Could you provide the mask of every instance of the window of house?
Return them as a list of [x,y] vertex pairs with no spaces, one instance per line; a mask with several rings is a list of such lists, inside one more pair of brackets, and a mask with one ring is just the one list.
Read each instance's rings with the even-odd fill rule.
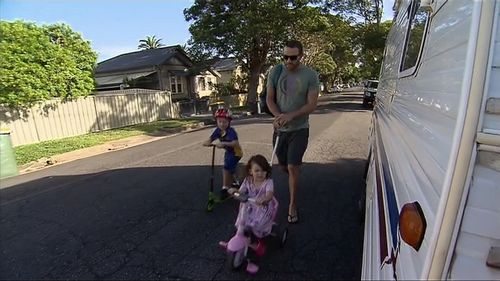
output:
[[200,90],[200,91],[204,91],[206,90],[205,77],[199,77],[198,80],[198,86]]
[[176,93],[177,92],[176,89],[176,78],[175,76],[171,76],[170,79],[171,83],[169,84],[171,84],[170,88],[172,93]]
[[401,66],[401,72],[404,72],[404,74],[410,75],[414,73],[415,67],[417,66],[422,47],[424,43],[425,37],[426,27],[428,20],[429,16],[429,12],[424,10],[420,9],[420,0],[413,0],[409,8],[409,26],[408,28]]
[[177,77],[177,93],[181,93],[183,92],[182,87],[181,77]]
[[173,94],[174,93],[182,93],[182,86],[181,77],[177,76],[170,76],[170,88]]
[[211,90],[213,89],[213,85],[211,77],[207,77],[207,81],[208,89]]

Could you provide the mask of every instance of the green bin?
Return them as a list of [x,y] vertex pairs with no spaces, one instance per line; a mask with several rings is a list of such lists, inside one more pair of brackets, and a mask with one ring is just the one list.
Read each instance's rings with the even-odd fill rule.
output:
[[10,134],[10,130],[6,129],[0,129],[0,178],[4,178],[16,175],[18,175],[18,170],[14,150],[12,146],[11,138]]

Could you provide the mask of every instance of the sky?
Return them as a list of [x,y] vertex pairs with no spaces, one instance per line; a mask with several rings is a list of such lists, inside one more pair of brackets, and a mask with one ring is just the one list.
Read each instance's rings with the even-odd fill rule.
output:
[[[193,4],[194,0],[0,0],[0,19],[9,21],[20,19],[41,24],[48,24],[62,22],[70,25],[73,30],[81,33],[83,38],[91,42],[92,47],[98,54],[98,62],[123,53],[136,51],[139,40],[154,35],[162,39],[161,43],[168,45],[185,44],[190,37],[189,28],[189,22],[184,20],[183,10]],[[384,14],[383,19],[392,19],[392,7],[394,0],[384,0]]]

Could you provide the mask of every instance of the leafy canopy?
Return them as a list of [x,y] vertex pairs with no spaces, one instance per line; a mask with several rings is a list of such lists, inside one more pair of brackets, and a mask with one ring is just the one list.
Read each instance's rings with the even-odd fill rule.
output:
[[2,33],[0,40],[0,96],[0,104],[16,107],[28,107],[37,102],[53,98],[68,98],[88,95],[94,88],[93,71],[96,63],[97,55],[91,48],[90,43],[82,38],[80,34],[74,31],[67,24],[55,24],[38,26],[33,23],[18,21],[11,22],[1,21],[0,26]]

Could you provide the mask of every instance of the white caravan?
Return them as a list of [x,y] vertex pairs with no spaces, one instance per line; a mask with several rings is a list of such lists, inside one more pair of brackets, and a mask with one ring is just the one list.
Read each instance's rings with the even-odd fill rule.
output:
[[467,279],[500,280],[500,41],[500,0],[395,0],[394,10],[396,14],[386,45],[372,121],[370,143],[370,154],[366,180],[365,227],[362,279]]

